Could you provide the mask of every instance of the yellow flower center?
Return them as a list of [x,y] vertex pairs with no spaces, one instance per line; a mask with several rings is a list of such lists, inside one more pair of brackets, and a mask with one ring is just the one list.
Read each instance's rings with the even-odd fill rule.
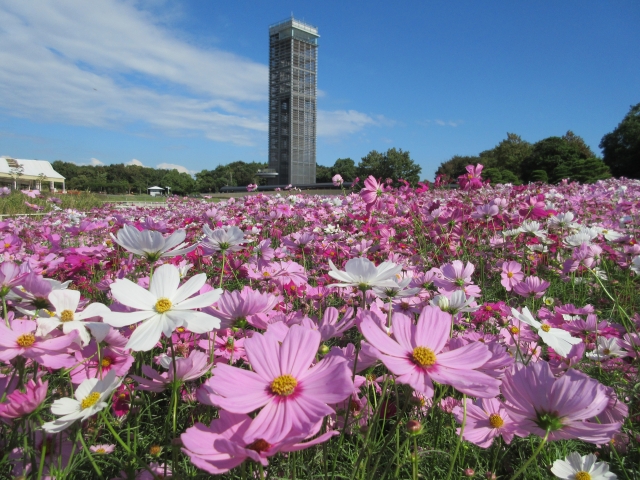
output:
[[542,324],[541,327],[541,329],[545,332],[549,332],[551,328],[550,326],[546,324]]
[[278,377],[274,379],[271,385],[271,389],[274,394],[282,396],[287,396],[291,395],[294,391],[297,385],[297,381],[292,375],[286,374]]
[[149,450],[149,454],[153,456],[156,456],[160,454],[162,450],[162,447],[158,445],[152,445]]
[[265,271],[266,272],[263,272],[262,276],[265,277],[269,277],[270,275],[270,273]]
[[98,448],[97,448],[94,453],[98,454],[102,454],[101,455],[106,453],[106,450],[102,447]]
[[155,310],[159,313],[164,313],[170,310],[172,306],[172,302],[169,299],[165,298],[159,298],[155,305]]
[[508,278],[512,278],[513,277],[513,273],[512,272],[508,272],[507,275]]
[[436,356],[434,352],[430,348],[418,346],[419,347],[414,348],[412,355],[413,361],[420,366],[425,367],[433,366],[436,362]]
[[83,410],[88,408],[91,407],[97,403],[100,398],[100,393],[96,392],[91,392],[86,398],[82,400],[81,405],[81,407]]
[[11,245],[10,243],[6,243],[5,242],[4,247],[8,249],[9,247],[10,249]]
[[109,367],[113,362],[111,358],[107,357],[106,357],[101,360],[101,366],[104,368]]
[[577,471],[575,475],[575,480],[591,480],[592,477],[591,476],[588,472],[584,471]]
[[63,310],[60,314],[60,319],[62,322],[66,322],[73,321],[74,319],[74,312],[71,310],[65,309],[67,310]]
[[491,414],[489,417],[489,421],[490,425],[494,428],[499,428],[503,426],[504,422],[500,415],[496,414]]
[[520,332],[519,328],[515,326],[511,326],[509,330],[514,335],[518,334]]
[[23,334],[19,336],[17,340],[17,344],[21,347],[25,348],[26,347],[30,347],[35,341],[35,335],[30,333],[28,334]]

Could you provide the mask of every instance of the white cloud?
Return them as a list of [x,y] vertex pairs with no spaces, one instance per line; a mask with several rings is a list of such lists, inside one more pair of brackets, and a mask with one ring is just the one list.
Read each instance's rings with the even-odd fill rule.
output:
[[181,173],[186,173],[191,175],[197,172],[189,170],[187,168],[181,165],[175,164],[165,163],[161,163],[156,166],[157,169],[163,169],[172,170],[174,169]]
[[133,165],[137,166],[144,167],[146,166],[140,161],[136,159],[132,159],[132,160],[126,163],[126,165]]
[[338,136],[355,133],[368,126],[392,126],[394,122],[381,115],[371,116],[364,113],[353,110],[345,110],[327,111],[319,110],[317,120],[317,132],[318,136],[325,136],[325,137]]
[[176,37],[148,13],[136,9],[131,2],[112,0],[89,2],[81,0],[61,0],[38,3],[38,8],[20,0],[11,0],[0,3],[0,111],[9,115],[68,124],[114,128],[139,122],[172,134],[200,134],[212,140],[251,145],[264,136],[267,126],[263,104],[267,96],[268,66],[220,50],[196,47]]
[[98,159],[94,158],[91,158],[90,161],[90,165],[95,166],[105,165],[104,164],[104,163]]

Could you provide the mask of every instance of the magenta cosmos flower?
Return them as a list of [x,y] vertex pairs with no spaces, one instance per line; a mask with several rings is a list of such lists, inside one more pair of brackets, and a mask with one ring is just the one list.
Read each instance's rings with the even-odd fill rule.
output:
[[430,305],[422,310],[416,326],[405,314],[395,314],[392,318],[392,329],[395,340],[387,335],[370,317],[366,317],[361,326],[361,330],[367,341],[380,352],[380,359],[392,373],[398,376],[397,381],[408,384],[417,391],[431,398],[434,393],[432,381],[452,386],[463,393],[483,398],[495,397],[499,392],[499,381],[474,369],[482,367],[493,356],[486,345],[480,342],[474,342],[454,350],[443,352],[450,333],[452,316]]
[[[526,436],[526,432],[519,430],[517,426],[510,418],[502,402],[496,398],[490,399],[479,399],[473,402],[467,398],[467,412],[465,428],[463,434],[463,439],[468,441],[482,448],[486,448],[490,447],[496,437],[501,436],[507,445],[511,442],[515,434],[522,436]],[[452,410],[457,422],[462,423],[464,415],[463,406],[457,406]],[[457,430],[459,435],[460,429]]]
[[245,352],[254,371],[250,371],[223,364],[216,365],[213,377],[206,382],[197,397],[201,402],[215,405],[233,413],[247,413],[262,408],[247,431],[247,436],[258,438],[268,438],[273,443],[281,441],[285,438],[307,432],[316,422],[335,411],[327,404],[337,404],[349,396],[353,390],[352,376],[343,357],[326,358],[310,368],[320,345],[320,332],[295,324],[290,328],[281,345],[273,336],[257,334],[245,341]]
[[559,378],[554,377],[549,365],[542,360],[528,365],[517,368],[503,378],[502,393],[507,401],[505,406],[511,418],[524,430],[542,437],[549,431],[549,440],[579,439],[588,442],[598,444],[608,443],[614,435],[620,431],[621,423],[598,424],[585,421],[601,414],[608,406],[609,398],[605,387],[595,380],[584,374],[572,369]]
[[366,203],[366,210],[369,212],[375,208],[380,207],[382,195],[384,191],[384,185],[378,182],[374,177],[370,175],[364,182],[364,188],[360,192],[360,196],[362,200]]
[[47,395],[48,381],[42,382],[39,378],[36,383],[32,378],[26,385],[26,391],[22,392],[17,389],[7,395],[5,403],[0,403],[0,417],[12,419],[21,417],[29,414],[36,410],[44,401]]

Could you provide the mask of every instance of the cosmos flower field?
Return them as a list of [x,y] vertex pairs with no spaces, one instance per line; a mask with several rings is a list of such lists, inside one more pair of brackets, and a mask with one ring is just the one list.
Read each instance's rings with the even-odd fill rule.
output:
[[214,203],[202,199],[172,198],[163,206],[119,208],[109,204],[84,212],[62,210],[38,217],[4,218],[0,223],[0,294],[4,311],[0,327],[0,478],[139,479],[165,478],[304,479],[637,479],[640,475],[638,415],[640,397],[638,373],[640,181],[609,180],[590,185],[565,182],[559,185],[491,186],[481,181],[481,168],[470,166],[458,189],[428,186],[392,188],[369,176],[361,189],[323,197],[290,190],[273,195],[255,193]]

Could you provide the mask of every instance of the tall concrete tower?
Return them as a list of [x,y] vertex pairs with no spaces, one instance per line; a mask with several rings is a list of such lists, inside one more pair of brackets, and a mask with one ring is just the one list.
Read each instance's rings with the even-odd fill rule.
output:
[[278,172],[277,177],[269,179],[269,184],[292,185],[312,183],[316,183],[316,131],[317,109],[317,52],[318,28],[291,18],[269,26],[270,50],[269,77],[269,169]]

